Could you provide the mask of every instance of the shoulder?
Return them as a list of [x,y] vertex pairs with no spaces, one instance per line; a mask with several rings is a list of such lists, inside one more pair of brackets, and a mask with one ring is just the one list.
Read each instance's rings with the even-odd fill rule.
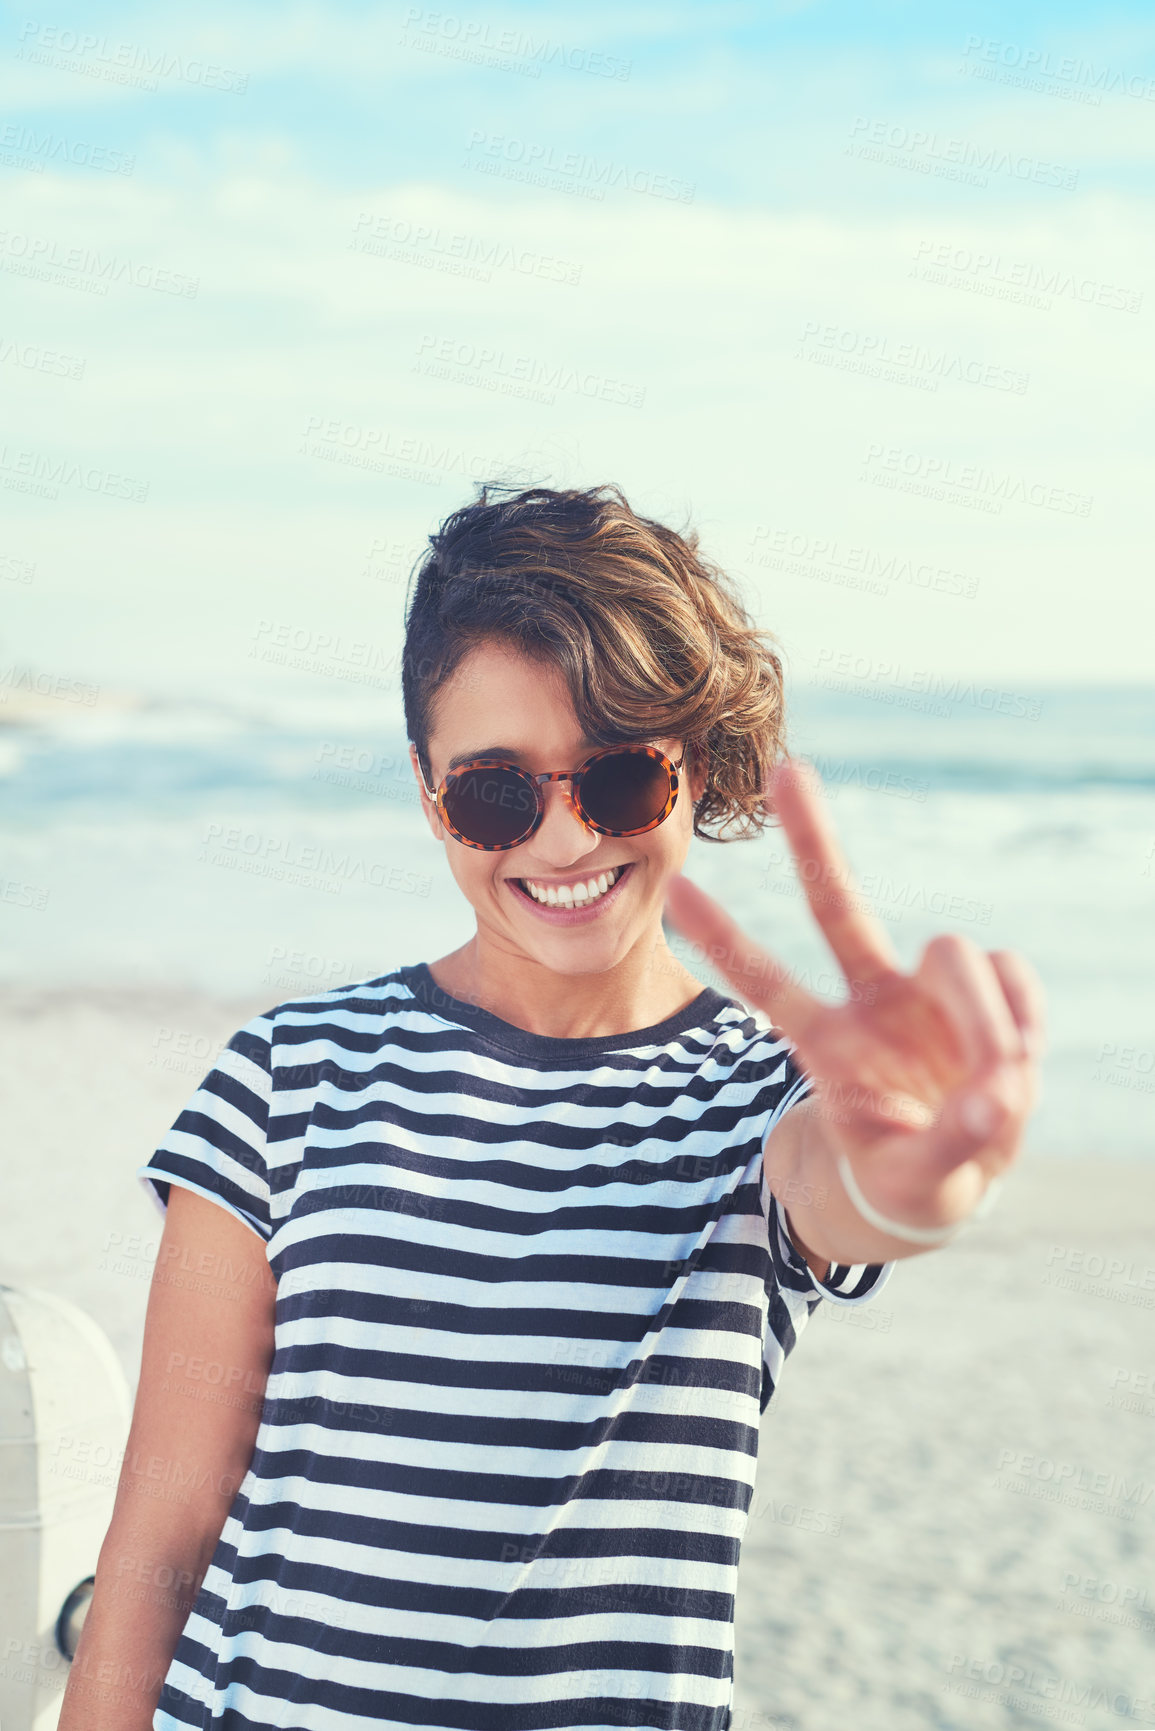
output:
[[372,1027],[379,1030],[383,1022],[421,1009],[408,982],[409,969],[401,966],[394,971],[313,994],[287,999],[251,1018],[231,1039],[227,1049],[238,1052],[267,1067],[276,1048],[351,1034]]
[[737,1062],[747,1065],[771,1064],[776,1067],[793,1055],[794,1048],[785,1034],[774,1026],[765,1014],[730,998],[720,998],[720,1003],[710,1025],[716,1036],[716,1047],[728,1050]]

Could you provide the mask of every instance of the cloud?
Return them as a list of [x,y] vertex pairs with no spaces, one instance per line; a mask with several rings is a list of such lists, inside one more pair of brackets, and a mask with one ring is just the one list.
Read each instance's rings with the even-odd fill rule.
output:
[[[1138,619],[1148,435],[1140,430],[1135,370],[1147,336],[1153,246],[1147,201],[1129,181],[1146,153],[1139,100],[1118,98],[1091,110],[923,66],[914,100],[881,77],[882,48],[858,66],[835,51],[800,85],[795,57],[740,59],[725,32],[705,73],[658,54],[662,30],[648,11],[550,19],[612,47],[649,29],[655,58],[614,93],[609,80],[476,73],[489,112],[421,105],[416,70],[386,43],[402,13],[356,15],[302,7],[271,20],[254,10],[182,21],[181,42],[269,75],[313,64],[319,103],[291,124],[256,76],[244,99],[197,89],[127,100],[97,127],[137,136],[134,174],[54,170],[11,176],[0,260],[9,306],[0,352],[10,427],[1,474],[13,555],[37,564],[36,582],[12,588],[21,630],[71,663],[146,667],[162,678],[243,661],[247,615],[274,605],[315,620],[395,613],[397,571],[367,575],[371,546],[409,547],[489,473],[582,484],[618,477],[643,508],[678,521],[689,511],[805,660],[832,626],[877,649],[924,646],[963,670],[994,666],[1055,676],[1119,666],[1117,618]],[[387,64],[401,82],[389,125],[416,138],[405,154],[364,144],[361,83],[329,136],[324,76]],[[935,174],[953,137],[1092,168],[1071,192],[988,166],[985,188]],[[796,552],[766,562],[774,536],[787,548],[829,541],[843,557],[960,573],[976,586],[967,598],[902,578],[871,590]],[[856,115],[929,136],[887,145],[895,160],[842,154]],[[47,497],[22,483],[69,468],[147,482],[147,500],[130,502],[73,477]],[[1056,592],[1079,593],[1094,570],[1098,608],[1055,607]],[[105,103],[78,74],[58,73],[69,89]],[[1052,501],[1092,496],[1085,519]],[[1123,651],[1142,665],[1144,639],[1132,630]],[[997,512],[978,507],[967,489],[990,488]],[[979,476],[935,496],[963,466]]]

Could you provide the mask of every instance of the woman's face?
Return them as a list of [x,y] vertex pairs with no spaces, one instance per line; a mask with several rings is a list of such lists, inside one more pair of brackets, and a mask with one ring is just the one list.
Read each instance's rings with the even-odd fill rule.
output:
[[[530,959],[559,973],[597,973],[617,965],[643,938],[648,948],[659,933],[667,882],[684,864],[692,833],[692,803],[702,792],[699,778],[688,780],[686,760],[673,812],[658,827],[635,837],[609,837],[586,828],[567,802],[568,783],[544,785],[545,813],[539,829],[521,846],[489,853],[457,842],[445,829],[422,785],[422,805],[435,837],[444,841],[453,878],[475,911],[480,935],[503,951]],[[435,789],[453,758],[501,754],[530,772],[576,769],[599,744],[584,737],[562,677],[551,664],[528,657],[501,640],[487,640],[470,652],[437,695],[428,755]],[[543,906],[524,887],[527,879],[540,891],[594,881],[616,870],[620,875],[608,891],[574,907]],[[683,740],[655,737],[651,742],[675,762],[682,756]],[[419,783],[423,783],[412,746],[411,757]]]

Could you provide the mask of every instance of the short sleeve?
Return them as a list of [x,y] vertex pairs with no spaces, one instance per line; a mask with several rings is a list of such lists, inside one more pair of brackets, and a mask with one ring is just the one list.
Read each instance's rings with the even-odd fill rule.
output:
[[[790,1290],[814,1302],[815,1296],[840,1305],[855,1305],[871,1299],[886,1283],[896,1263],[847,1265],[831,1263],[826,1279],[819,1280],[790,1236],[783,1204],[771,1193],[763,1167],[762,1178],[762,1205],[768,1224],[772,1265],[779,1288]],[[793,1047],[788,1047],[780,1094],[767,1124],[764,1138],[788,1110],[797,1105],[810,1093],[812,1085],[809,1075],[798,1065]]]
[[267,1242],[271,1236],[270,1191],[266,1151],[271,1085],[272,1017],[261,1014],[234,1035],[151,1158],[135,1174],[163,1215],[167,1210],[171,1183],[177,1184],[219,1203]]
[[820,1297],[840,1305],[860,1304],[875,1296],[887,1282],[895,1266],[895,1262],[850,1265],[832,1263],[824,1280],[819,1280],[789,1235],[784,1207],[778,1198],[771,1195],[772,1210],[771,1219],[772,1254],[776,1270],[788,1269],[793,1276],[795,1286],[800,1281]]

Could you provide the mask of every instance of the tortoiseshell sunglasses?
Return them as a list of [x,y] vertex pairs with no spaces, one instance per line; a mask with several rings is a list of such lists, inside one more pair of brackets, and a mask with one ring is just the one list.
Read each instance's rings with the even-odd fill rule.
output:
[[605,835],[627,837],[644,833],[660,825],[675,807],[685,750],[676,765],[654,746],[626,745],[603,748],[588,756],[576,770],[532,773],[507,760],[486,756],[458,765],[447,773],[436,790],[425,787],[450,835],[465,845],[486,851],[508,850],[526,842],[540,826],[545,812],[544,783],[569,782],[567,797],[572,810],[588,828]]

